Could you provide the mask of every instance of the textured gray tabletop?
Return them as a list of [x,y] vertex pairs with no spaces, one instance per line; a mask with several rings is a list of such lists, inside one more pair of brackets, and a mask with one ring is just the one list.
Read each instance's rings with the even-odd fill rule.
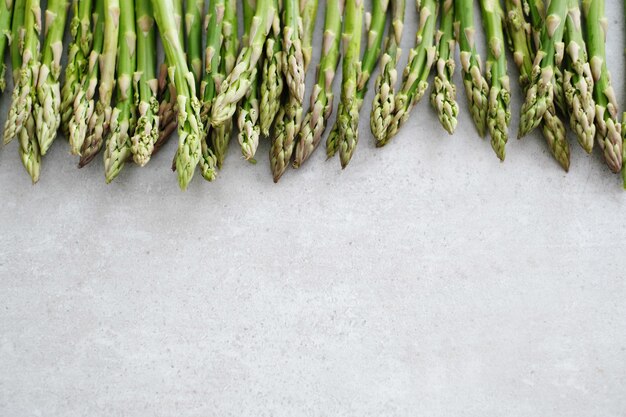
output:
[[[572,141],[572,167],[566,175],[552,159],[539,133],[508,143],[506,163],[499,163],[487,140],[477,138],[462,95],[458,133],[451,137],[444,134],[427,100],[419,103],[401,134],[385,149],[375,149],[366,120],[361,123],[361,142],[349,168],[342,172],[338,160],[326,161],[321,149],[299,171],[289,170],[278,185],[273,184],[267,160],[268,142],[261,143],[257,166],[243,161],[234,141],[219,180],[209,185],[198,174],[187,192],[180,192],[169,166],[175,147],[174,140],[143,170],[129,165],[111,186],[104,183],[101,157],[80,171],[61,137],[44,160],[40,183],[33,187],[20,162],[15,142],[0,149],[0,416],[430,416],[547,416],[626,417],[626,197],[619,177],[609,173],[598,152],[589,157]],[[624,104],[623,31],[621,2],[610,1],[609,62],[620,101]],[[519,89],[514,82],[512,136],[518,127]],[[405,53],[413,42],[416,19],[409,9]],[[0,105],[3,123],[10,97],[5,92]],[[364,120],[369,112],[370,93],[363,111]]]

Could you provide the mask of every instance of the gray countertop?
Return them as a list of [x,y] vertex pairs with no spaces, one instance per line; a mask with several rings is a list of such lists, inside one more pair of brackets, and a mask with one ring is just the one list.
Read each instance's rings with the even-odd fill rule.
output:
[[[244,162],[234,140],[219,180],[209,185],[197,174],[188,191],[180,192],[170,166],[175,139],[145,168],[127,166],[114,184],[105,185],[101,157],[79,171],[64,139],[59,138],[44,161],[40,182],[33,187],[19,160],[16,141],[0,149],[0,373],[0,415],[5,416],[517,416],[626,416],[626,387],[626,193],[621,190],[621,177],[609,173],[598,152],[586,156],[571,135],[572,161],[568,175],[552,159],[539,132],[516,141],[520,95],[512,62],[513,114],[506,163],[498,162],[487,139],[479,139],[470,120],[462,89],[458,132],[452,138],[443,132],[427,100],[420,103],[397,138],[384,149],[375,149],[368,125],[371,90],[362,112],[361,140],[349,168],[342,172],[337,159],[327,162],[322,148],[299,171],[289,170],[276,186],[269,172],[267,140],[261,144],[256,166]],[[618,97],[624,103],[623,15],[621,2],[607,2],[611,30],[608,44],[609,60]],[[404,56],[414,41],[415,15],[408,9]],[[11,93],[4,92],[0,107],[3,123]]]

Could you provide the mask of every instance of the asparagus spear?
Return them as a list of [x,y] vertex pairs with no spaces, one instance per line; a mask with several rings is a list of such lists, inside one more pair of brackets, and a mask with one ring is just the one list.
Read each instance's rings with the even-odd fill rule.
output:
[[555,95],[554,88],[556,83],[555,74],[555,63],[564,52],[563,37],[567,10],[566,5],[566,0],[554,0],[550,2],[541,36],[541,47],[536,55],[530,84],[521,111],[520,130],[518,136],[523,137],[539,125],[545,112],[553,104]]
[[[214,80],[216,88],[218,91],[227,74],[233,70],[236,60],[238,50],[239,40],[237,34],[237,27],[236,0],[227,0],[224,16],[224,22],[222,27],[223,43],[220,54],[221,58],[218,75]],[[233,123],[231,118],[218,127],[211,129],[211,142],[216,155],[218,168],[222,167],[230,140]],[[254,0],[248,0],[249,2]]]
[[[534,55],[531,26],[525,19],[521,0],[505,0],[507,15],[507,28],[514,60],[520,72],[520,76],[519,81],[523,91],[525,93],[530,83],[533,67]],[[553,156],[566,171],[569,169],[570,159],[570,147],[566,136],[565,127],[556,112],[556,108],[553,104],[545,113],[542,120],[542,129],[544,137]]]
[[340,37],[342,18],[344,10],[344,0],[336,0],[327,2],[325,13],[325,22],[320,64],[317,70],[317,82],[312,91],[310,108],[303,120],[298,142],[296,148],[293,166],[297,168],[306,161],[318,145],[325,130],[327,121],[332,112],[333,104],[333,96],[332,85],[339,59]]
[[333,129],[326,142],[326,152],[328,158],[332,157],[339,149],[342,168],[347,166],[358,139],[358,133],[359,105],[357,95],[357,89],[358,75],[361,64],[359,60],[359,55],[361,40],[361,32],[363,17],[363,0],[346,0],[345,20],[342,37],[344,53],[342,68],[342,77],[341,100],[339,104],[337,120]]
[[26,0],[16,0],[13,6],[14,11],[11,23],[11,33],[10,54],[12,70],[13,83],[17,85],[22,65],[22,56],[25,37],[25,28],[24,24],[25,16],[25,10]]
[[436,47],[434,43],[435,29],[437,18],[437,6],[435,0],[425,0],[421,2],[419,13],[420,17],[420,25],[417,32],[416,44],[409,54],[409,60],[403,74],[403,80],[401,89],[395,96],[394,112],[384,140],[378,142],[376,146],[382,146],[389,142],[397,133],[402,124],[408,119],[411,110],[415,104],[420,101],[427,89],[428,85],[427,79],[436,56]]
[[204,6],[204,0],[186,0],[185,26],[187,37],[186,51],[188,59],[188,63],[196,81],[196,89],[198,89],[202,73],[202,18]]
[[505,146],[508,139],[508,128],[511,116],[510,107],[510,86],[507,68],[502,22],[504,15],[498,0],[480,0],[484,28],[486,32],[488,48],[486,72],[490,84],[487,119],[487,124],[491,139],[491,145],[501,162],[505,159]]
[[49,0],[47,5],[45,26],[45,41],[43,47],[41,63],[38,77],[36,99],[34,103],[33,114],[35,121],[36,132],[41,154],[45,155],[55,138],[61,122],[60,116],[61,96],[59,79],[61,72],[61,59],[63,48],[63,38],[67,13],[67,5],[66,0]]
[[181,189],[186,189],[193,176],[195,168],[199,161],[201,150],[201,140],[203,136],[203,130],[200,113],[201,105],[196,96],[193,74],[188,69],[176,25],[170,18],[174,13],[173,0],[153,0],[154,15],[160,32],[168,66],[168,72],[171,82],[175,85],[177,97],[178,129],[179,142],[175,163],[178,180]]
[[[273,20],[272,27],[265,43],[265,59],[263,60],[262,69],[259,110],[260,114],[260,123],[261,131],[264,136],[269,136],[270,130],[273,122],[280,107],[280,100],[283,89],[283,77],[282,73],[283,59],[282,43],[280,36],[280,21],[279,14],[276,13]],[[274,7],[278,7],[277,0]]]
[[621,170],[623,157],[622,153],[621,124],[617,121],[618,110],[616,97],[611,83],[610,76],[606,63],[605,46],[608,23],[604,11],[605,5],[604,0],[583,0],[583,8],[585,16],[586,33],[590,59],[589,60],[591,71],[594,81],[594,94],[596,114],[595,118],[596,132],[596,139],[602,150],[607,164],[612,171],[616,173]]
[[440,28],[436,35],[437,53],[437,59],[435,65],[436,69],[436,73],[431,94],[431,103],[437,112],[440,122],[446,131],[452,135],[457,125],[458,105],[456,99],[456,88],[453,81],[455,66],[454,54],[456,44],[454,34],[454,0],[443,0],[441,4],[442,9],[441,13]]
[[11,23],[13,12],[13,0],[6,0],[0,3],[0,92],[3,92],[6,86],[5,76],[6,68],[4,61],[6,48],[10,40],[11,28]]
[[70,25],[70,31],[72,38],[68,50],[68,62],[65,71],[65,78],[61,93],[61,103],[60,107],[61,117],[61,126],[65,136],[69,138],[69,125],[73,112],[73,104],[84,80],[88,74],[88,57],[91,51],[93,34],[91,26],[92,0],[73,0],[72,7],[73,15]]
[[111,105],[113,90],[115,83],[115,69],[117,54],[117,43],[119,34],[120,4],[120,0],[104,0],[104,38],[103,51],[99,59],[101,70],[99,88],[99,95],[94,112],[89,119],[88,132],[81,149],[81,156],[78,167],[82,167],[91,162],[100,150],[105,136],[109,131],[112,109]]
[[131,158],[131,139],[136,123],[136,112],[135,99],[133,93],[133,76],[136,69],[136,56],[137,36],[135,26],[135,0],[120,0],[120,29],[118,41],[117,78],[117,103],[111,114],[110,131],[106,144],[104,155],[105,179],[108,184],[120,173],[127,159]]
[[276,11],[272,0],[258,0],[256,6],[256,11],[251,23],[250,30],[251,35],[248,43],[239,53],[236,64],[234,68],[222,83],[219,93],[212,107],[212,117],[211,122],[213,126],[218,126],[222,124],[227,120],[231,119],[236,109],[236,103],[247,93],[252,83],[252,76],[255,75],[257,70],[256,65],[262,53],[264,42],[269,31]]
[[[238,139],[244,159],[253,163],[256,162],[254,158],[258,146],[261,127],[259,123],[258,77],[257,73],[250,74],[251,80],[251,85],[249,90],[238,107],[238,114],[237,121],[239,130]],[[250,26],[254,16],[253,11],[254,4],[248,1],[244,1],[243,5],[244,15],[244,39],[246,44],[250,36]],[[277,14],[274,18],[275,24],[278,20]],[[262,88],[271,88],[271,86],[266,85]]]
[[460,59],[466,95],[472,118],[480,136],[483,137],[486,129],[486,121],[489,103],[489,86],[482,73],[480,57],[475,47],[475,31],[473,13],[473,0],[455,0],[456,31],[457,39],[460,49]]
[[[39,51],[40,45],[39,40],[39,36],[41,28],[41,9],[39,0],[27,0],[24,6],[25,10],[24,25],[24,39],[22,52],[20,71],[12,95],[11,105],[8,117],[5,123],[4,134],[4,142],[8,143],[18,134],[23,127],[26,120],[31,113],[35,97],[37,77],[39,73]],[[36,141],[34,129],[28,135],[30,139]],[[34,127],[34,123],[28,127]]]
[[210,135],[210,124],[209,117],[211,105],[216,93],[216,85],[219,74],[219,70],[221,58],[220,52],[222,43],[222,29],[224,18],[224,0],[210,0],[208,12],[206,18],[207,43],[205,55],[205,64],[200,91],[202,99],[202,108],[201,112],[202,122],[205,130],[205,134],[201,142],[201,153],[200,164],[203,177],[208,180],[212,180],[216,177],[215,166],[221,166],[221,162],[218,161],[217,152],[211,149],[209,145]]
[[[297,135],[301,128],[303,108],[302,102],[294,93],[290,91],[289,96],[285,104],[280,109],[275,126],[275,131],[270,152],[270,164],[273,175],[274,182],[278,181],[285,171],[292,156]],[[302,47],[303,51],[310,51],[312,47],[312,37],[317,11],[316,7],[306,7],[306,0],[303,0],[302,17],[303,24],[302,26],[303,36]],[[306,58],[304,61],[303,76],[305,76],[310,60]]]
[[283,17],[282,21],[283,33],[283,48],[284,52],[282,55],[283,60],[282,69],[285,76],[285,80],[291,95],[301,103],[303,99],[305,86],[304,59],[302,49],[302,41],[303,31],[298,0],[283,0]]
[[375,82],[375,95],[370,116],[370,129],[377,143],[384,143],[386,136],[387,129],[393,117],[395,102],[395,87],[397,80],[397,66],[398,60],[401,54],[400,45],[403,32],[405,8],[406,4],[405,0],[392,0],[392,23],[388,29],[388,34],[385,43],[385,51],[380,60],[380,73]]
[[581,13],[578,0],[567,0],[568,11],[566,21],[566,31],[565,35],[566,43],[566,66],[564,70],[563,86],[565,99],[570,117],[570,124],[577,137],[579,143],[589,154],[592,150],[595,134],[594,120],[595,116],[595,104],[593,98],[593,79],[589,65],[585,42],[583,36],[582,30]]
[[[176,98],[176,89],[172,82],[168,76],[168,65],[164,61],[160,66],[158,78],[159,94],[158,93],[159,107],[158,115],[159,119],[159,138],[155,144],[153,153],[158,151],[177,127]],[[179,43],[184,48],[183,21],[183,0],[173,0],[173,15],[172,15],[177,32]]]
[[305,70],[308,68],[311,60],[313,47],[313,40],[315,25],[315,21],[317,16],[318,6],[318,0],[300,0],[300,13],[302,17],[303,30],[302,43],[302,50]]
[[[14,84],[19,83],[19,78],[23,70],[23,58],[24,48],[26,44],[27,34],[25,23],[27,6],[31,12],[33,4],[25,0],[16,0],[15,6],[15,11],[12,21],[12,30],[11,57],[13,72]],[[35,136],[28,133],[34,131],[34,121],[30,113],[24,122],[26,126],[21,129],[18,135],[19,145],[19,152],[22,163],[31,177],[33,184],[37,182],[39,178],[41,159],[38,143]]]
[[134,75],[134,91],[138,113],[136,128],[131,140],[131,152],[135,163],[140,166],[144,166],[149,160],[154,150],[154,146],[159,137],[159,120],[158,116],[159,104],[157,97],[158,91],[158,82],[156,78],[156,37],[151,0],[136,0],[135,8],[136,16],[137,42],[137,71]]
[[72,154],[79,155],[88,131],[88,125],[95,108],[95,94],[100,75],[100,69],[99,60],[103,50],[104,40],[104,0],[96,0],[96,7],[93,16],[93,25],[94,29],[93,46],[89,55],[87,73],[88,74],[83,80],[72,106],[73,112],[69,122],[69,134],[70,150]]

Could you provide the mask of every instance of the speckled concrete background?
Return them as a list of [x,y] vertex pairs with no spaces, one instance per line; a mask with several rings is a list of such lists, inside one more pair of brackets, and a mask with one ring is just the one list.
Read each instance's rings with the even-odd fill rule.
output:
[[[626,417],[626,260],[626,197],[618,177],[609,174],[599,155],[587,156],[573,142],[572,171],[565,175],[551,158],[539,134],[510,142],[506,164],[498,163],[487,140],[477,139],[463,101],[458,134],[444,136],[428,103],[423,100],[400,135],[385,149],[375,150],[366,122],[361,124],[361,142],[349,169],[342,173],[337,160],[326,162],[320,151],[300,171],[288,171],[278,186],[272,183],[267,161],[268,145],[263,142],[256,167],[241,160],[234,143],[220,180],[208,185],[198,175],[188,191],[181,194],[169,166],[175,146],[174,141],[144,169],[128,167],[114,184],[104,185],[101,159],[79,171],[61,138],[45,160],[40,183],[33,187],[20,164],[15,143],[0,149],[0,406],[1,417],[54,416],[430,416],[526,416]],[[615,86],[623,103],[623,30],[621,2],[607,2],[612,30],[608,45]],[[413,43],[415,17],[409,12],[404,51]],[[4,121],[9,97],[5,92],[0,104]],[[514,113],[519,111],[519,93],[515,85]],[[370,93],[363,114],[369,112]]]

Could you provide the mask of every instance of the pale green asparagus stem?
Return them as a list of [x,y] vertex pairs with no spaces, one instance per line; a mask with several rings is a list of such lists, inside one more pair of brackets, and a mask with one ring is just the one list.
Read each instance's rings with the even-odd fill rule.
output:
[[88,73],[88,57],[91,51],[92,45],[92,29],[91,24],[92,4],[92,0],[73,0],[72,8],[73,16],[70,25],[70,31],[72,38],[68,50],[68,61],[65,71],[65,78],[61,92],[61,103],[60,107],[61,117],[61,127],[67,139],[68,138],[70,129],[69,124],[74,110],[73,106],[75,100]]
[[263,45],[272,23],[276,10],[272,0],[258,0],[256,6],[256,11],[250,27],[250,39],[247,45],[240,51],[235,67],[223,82],[218,95],[212,107],[212,117],[211,122],[213,126],[218,126],[231,119],[236,109],[236,103],[245,96],[252,83],[252,76],[256,74],[257,70],[257,63],[263,51]]
[[336,0],[327,2],[325,14],[325,22],[320,63],[317,70],[317,82],[312,91],[310,108],[303,121],[296,148],[293,166],[297,168],[308,159],[320,142],[333,108],[333,97],[332,84],[334,79],[339,58],[341,24],[344,8],[344,0]]
[[592,150],[596,131],[594,123],[595,115],[595,104],[593,98],[593,79],[589,65],[587,52],[582,30],[581,12],[578,0],[567,0],[568,6],[568,12],[566,20],[566,31],[565,35],[566,45],[566,63],[563,73],[563,86],[565,100],[570,118],[570,126],[576,134],[579,143],[589,154]]
[[45,16],[45,41],[43,47],[41,64],[38,78],[36,98],[33,109],[33,116],[35,120],[36,134],[42,156],[46,154],[49,148],[56,137],[61,121],[61,95],[59,78],[61,73],[61,58],[63,50],[63,36],[65,32],[65,25],[67,14],[67,5],[66,0],[49,0]]
[[152,4],[156,21],[160,32],[168,66],[169,77],[176,89],[176,95],[179,142],[175,162],[179,185],[184,191],[190,182],[201,155],[202,138],[204,137],[203,128],[201,121],[201,105],[196,96],[195,87],[195,81],[193,75],[187,66],[185,57],[176,25],[170,18],[174,13],[174,6],[172,0],[153,0]]
[[283,34],[283,43],[282,48],[284,52],[282,55],[283,60],[282,67],[286,83],[292,96],[301,103],[304,96],[305,83],[304,60],[302,46],[302,39],[303,33],[302,22],[298,0],[283,0],[282,24]]
[[606,63],[605,45],[608,22],[604,12],[604,0],[583,0],[583,9],[585,14],[586,36],[591,71],[594,81],[594,96],[596,107],[595,123],[596,127],[596,139],[604,154],[605,160],[611,171],[616,173],[621,170],[623,157],[622,151],[623,147],[621,135],[621,125],[617,119],[618,111],[616,96],[610,80],[610,76]]
[[523,137],[539,125],[545,112],[555,102],[555,91],[554,87],[556,83],[555,72],[556,63],[563,57],[564,48],[563,39],[567,9],[565,0],[554,0],[550,2],[541,36],[541,48],[536,55],[530,83],[521,111],[520,129],[517,137]]
[[138,116],[136,128],[131,140],[131,152],[135,163],[140,166],[144,166],[150,159],[159,136],[159,119],[158,115],[159,105],[157,96],[158,92],[158,81],[156,77],[156,35],[151,0],[136,0],[135,10],[136,14],[137,46],[137,71],[134,75],[134,91]]
[[454,57],[456,44],[454,34],[454,0],[443,0],[441,4],[442,9],[441,13],[440,28],[436,35],[437,53],[437,59],[435,64],[436,72],[430,99],[432,105],[437,112],[440,122],[446,131],[451,134],[454,133],[457,124],[458,106],[456,99],[456,88],[453,80],[455,68],[455,59]]
[[[8,117],[5,123],[4,132],[4,142],[8,143],[19,133],[27,119],[31,113],[35,96],[40,64],[39,57],[39,36],[41,29],[41,9],[39,0],[27,0],[25,3],[24,32],[20,72],[17,78],[17,82],[13,91]],[[29,140],[36,140],[34,123],[28,128],[33,127],[32,136]]]
[[100,69],[99,60],[102,53],[104,41],[104,0],[95,0],[96,4],[96,8],[93,17],[94,36],[93,39],[93,47],[89,55],[87,73],[88,74],[83,80],[72,106],[72,115],[69,122],[69,134],[70,152],[74,155],[79,155],[88,132],[88,125],[95,108],[95,95],[98,84],[100,73]]
[[370,116],[370,129],[377,143],[384,144],[387,134],[387,130],[392,120],[395,107],[395,87],[397,80],[397,64],[401,54],[400,45],[402,37],[404,25],[404,19],[406,4],[405,0],[392,0],[392,22],[388,29],[388,34],[385,43],[385,51],[381,58],[380,65],[381,69],[375,83],[375,96],[372,105],[372,110]]
[[315,21],[317,16],[318,6],[318,0],[300,0],[300,13],[302,17],[303,30],[302,43],[302,47],[305,72],[309,65],[311,60],[313,48],[313,40],[315,25]]
[[6,0],[1,2],[0,3],[0,92],[3,92],[6,86],[6,82],[5,78],[6,68],[4,60],[6,48],[9,43],[11,35],[11,23],[13,12],[13,0]]
[[510,106],[510,84],[507,69],[505,44],[502,23],[504,16],[499,0],[480,0],[484,28],[486,33],[488,49],[486,70],[487,78],[490,84],[487,119],[487,124],[491,139],[491,145],[501,162],[505,159],[505,148],[508,138],[508,129],[511,117]]
[[91,162],[100,150],[102,146],[104,138],[108,133],[112,110],[111,104],[115,82],[115,70],[117,54],[117,43],[119,34],[120,12],[120,4],[119,0],[104,0],[104,39],[103,52],[100,57],[99,62],[101,69],[98,100],[94,112],[89,119],[88,132],[81,149],[81,156],[78,167],[82,167]]
[[117,78],[117,103],[112,112],[110,126],[110,132],[107,139],[104,155],[105,181],[109,183],[118,176],[125,163],[131,156],[131,138],[134,131],[136,120],[136,112],[135,99],[133,93],[133,76],[136,69],[136,56],[137,36],[135,26],[135,0],[120,0],[120,29],[118,43]]
[[186,0],[185,21],[185,28],[187,37],[186,50],[189,66],[196,80],[196,89],[198,89],[202,75],[202,17],[204,10],[204,0]]
[[[272,27],[265,43],[265,56],[262,64],[262,68],[259,109],[260,113],[260,123],[261,133],[265,136],[269,136],[271,127],[280,107],[280,101],[283,89],[283,76],[282,72],[283,62],[283,58],[279,13],[274,16]],[[277,8],[277,1],[275,5]]]
[[[288,166],[292,156],[296,142],[297,135],[301,128],[303,109],[302,102],[290,91],[289,97],[281,108],[277,117],[274,129],[274,136],[272,140],[272,145],[270,149],[270,164],[273,175],[274,182],[278,181],[284,173]],[[308,36],[313,33],[317,8],[303,8],[304,15],[302,15],[303,27],[303,33],[308,35],[303,37],[302,46],[303,51],[309,51],[312,47],[312,36]],[[308,68],[309,60],[305,59],[304,64],[304,77]]]
[[384,142],[380,142],[376,145],[381,146],[387,143],[396,135],[400,128],[408,119],[411,110],[424,95],[428,87],[428,77],[436,56],[436,48],[434,40],[437,17],[437,6],[435,0],[425,0],[421,2],[419,11],[420,23],[417,34],[415,47],[409,53],[409,60],[403,74],[402,87],[395,96],[394,114],[388,127]]
[[[525,16],[523,10],[522,0],[505,0],[507,15],[507,26],[511,49],[513,53],[513,57],[520,73],[519,81],[523,91],[525,93],[530,83],[533,67],[534,54],[531,25],[525,20]],[[567,171],[570,163],[570,147],[566,135],[565,127],[560,119],[557,115],[555,106],[554,105],[547,109],[542,121],[542,131],[551,153],[560,165]]]
[[[342,79],[341,100],[336,123],[338,124],[337,135],[329,135],[326,144],[326,152],[328,158],[332,157],[339,149],[342,168],[347,166],[358,138],[359,101],[357,95],[357,83],[361,64],[359,60],[361,41],[361,33],[363,18],[363,0],[347,0],[346,5],[344,29],[342,35],[344,55],[342,69]],[[351,143],[345,142],[348,137]]]
[[475,46],[475,30],[473,12],[473,0],[456,0],[455,5],[455,9],[456,23],[455,24],[457,39],[460,49],[460,60],[463,77],[463,82],[470,111],[472,118],[480,136],[483,137],[485,133],[487,125],[486,121],[489,103],[489,86],[482,73],[480,56],[479,56]]

